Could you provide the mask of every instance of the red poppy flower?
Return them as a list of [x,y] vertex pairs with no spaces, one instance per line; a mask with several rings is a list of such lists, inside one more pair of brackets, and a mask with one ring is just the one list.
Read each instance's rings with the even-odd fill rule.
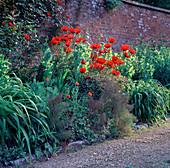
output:
[[105,64],[106,62],[105,58],[97,58],[97,62],[101,64]]
[[126,61],[122,61],[121,63],[120,61],[120,64],[124,64],[125,62]]
[[85,119],[87,119],[87,116],[85,116]]
[[79,86],[79,84],[76,80],[76,84],[75,82],[76,86]]
[[92,123],[89,124],[92,125]]
[[112,60],[115,61],[119,58],[115,56],[112,56]]
[[4,26],[7,24],[3,23],[1,24]]
[[64,44],[68,47],[72,45],[70,44],[72,43],[68,42]]
[[135,55],[136,51],[135,50],[131,48],[129,51],[131,53],[134,55]]
[[67,14],[66,18],[70,18]]
[[57,2],[61,5],[64,5],[58,0]]
[[49,82],[49,78],[46,78],[46,81]]
[[57,45],[61,42],[57,40],[56,41],[56,37],[53,37],[51,41],[51,44],[55,44]]
[[36,17],[38,17],[38,14],[36,14]]
[[90,92],[87,93],[89,94],[87,95],[92,96],[92,93]]
[[126,51],[131,47],[129,45],[125,44],[126,45],[121,45],[121,49],[122,51]]
[[85,73],[86,72],[86,68],[80,68],[80,73]]
[[23,38],[24,36],[26,40],[29,40],[30,39],[29,35],[23,35]]
[[65,105],[65,102],[63,102],[63,105]]
[[86,64],[86,62],[83,58],[81,61],[81,64]]
[[92,69],[93,65],[93,63],[90,64],[90,69]]
[[78,38],[80,39],[76,39],[76,42],[78,46],[79,44],[82,40],[82,38]]
[[72,97],[69,95],[67,95],[66,98],[70,99]]
[[50,16],[50,13],[47,12],[46,14],[49,16]]
[[86,41],[86,36],[83,40],[82,38],[83,43],[87,42]]
[[66,25],[64,28],[64,26],[60,29],[63,31],[67,31],[65,32],[69,31],[69,29]]
[[101,69],[103,72],[105,70],[105,66],[102,66]]
[[122,54],[127,58],[130,58],[130,55],[129,57],[127,52],[126,52]]
[[108,60],[107,65],[111,67],[112,67],[113,63],[113,61],[112,60]]
[[91,77],[88,75],[87,74],[86,79],[89,79]]
[[75,33],[76,32],[74,28],[70,28],[70,33]]
[[69,46],[66,52],[67,53],[71,53],[71,51],[72,51],[70,47]]
[[14,25],[14,27],[17,27],[17,25]]
[[75,30],[76,34],[80,33],[81,31],[81,30],[78,26]]
[[110,37],[109,36],[109,41],[110,43],[114,43],[116,40],[114,38]]
[[13,25],[10,21],[8,24],[10,27],[13,27]]
[[105,44],[104,46],[105,48],[109,48],[113,45],[109,44]]
[[120,75],[120,72],[115,70],[112,70],[111,74],[112,73],[114,75]]
[[96,43],[98,44],[95,43],[91,45],[91,48],[94,49],[100,49],[101,48],[100,44]]
[[7,149],[7,146],[6,146],[3,148]]

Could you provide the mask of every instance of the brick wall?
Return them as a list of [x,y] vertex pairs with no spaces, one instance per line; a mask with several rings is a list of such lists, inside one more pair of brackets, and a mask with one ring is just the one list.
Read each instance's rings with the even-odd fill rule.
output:
[[167,35],[163,38],[166,40],[170,40],[170,11],[154,7],[148,6],[150,5],[145,5],[127,0],[123,0],[123,3],[119,6],[117,10],[113,11],[106,11],[104,7],[103,0],[68,0],[65,7],[70,18],[74,26],[79,25],[85,32],[88,28],[89,37],[91,42],[98,42],[99,38],[95,38],[102,36],[101,41],[105,41],[105,38],[113,37],[118,41],[114,44],[115,49],[120,48],[120,45],[125,43],[129,44],[132,42],[136,44],[138,37],[148,42],[150,38],[156,37],[155,38],[156,43],[160,39],[162,35]]

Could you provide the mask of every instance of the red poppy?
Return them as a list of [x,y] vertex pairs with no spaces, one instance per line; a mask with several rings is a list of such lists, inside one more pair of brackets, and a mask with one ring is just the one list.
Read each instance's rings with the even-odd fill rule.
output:
[[126,61],[122,61],[121,63],[120,61],[120,64],[124,64],[125,62]]
[[29,35],[23,35],[23,38],[24,36],[26,40],[29,40],[30,39]]
[[112,56],[112,60],[115,61],[119,58],[115,56]]
[[86,41],[86,36],[83,40],[82,38],[83,43],[87,42]]
[[56,41],[56,37],[53,37],[51,41],[51,44],[55,44],[57,45],[61,42],[57,40]]
[[76,32],[74,28],[70,28],[70,33],[75,33]]
[[114,43],[116,40],[114,38],[110,37],[109,36],[109,41],[110,43]]
[[50,16],[50,13],[47,12],[46,14],[49,16]]
[[64,44],[68,47],[72,45],[70,44],[72,43],[68,42]]
[[90,64],[90,69],[92,69],[93,65],[93,63]]
[[57,2],[61,5],[64,5],[58,0]]
[[79,83],[77,81],[75,82],[76,86],[79,86]]
[[0,150],[2,150],[1,147]]
[[78,38],[80,39],[76,39],[76,42],[78,46],[79,44],[82,40],[82,38]]
[[129,45],[125,44],[126,45],[121,45],[121,49],[122,51],[126,51],[131,47]]
[[81,31],[81,30],[78,26],[75,30],[76,34],[80,33]]
[[65,32],[69,31],[69,29],[66,25],[64,28],[64,26],[60,29],[63,31],[67,31]]
[[67,95],[66,98],[70,99],[72,97],[69,95]]
[[135,55],[136,51],[135,50],[131,48],[129,51],[131,53],[134,55]]
[[87,119],[87,116],[85,116],[85,119]]
[[36,17],[38,17],[38,14],[36,14]]
[[92,125],[92,123],[89,124]]
[[101,64],[105,64],[106,62],[105,58],[97,58],[97,62]]
[[105,70],[105,66],[102,66],[101,69],[103,72]]
[[111,67],[112,67],[113,63],[113,61],[112,60],[108,60],[107,65]]
[[66,52],[67,53],[71,53],[71,51],[72,51],[70,47],[69,46]]
[[91,77],[88,75],[87,74],[86,79],[89,79]]
[[126,52],[122,54],[127,58],[130,58],[130,55],[129,57],[127,52]]
[[65,102],[63,102],[63,105],[65,105]]
[[83,58],[81,61],[81,64],[86,64],[86,62]]
[[120,75],[120,72],[115,70],[112,70],[111,74],[112,73],[114,75]]
[[1,24],[4,26],[7,24],[3,23]]
[[46,81],[49,82],[49,78],[46,78]]
[[7,146],[6,146],[3,148],[7,149]]
[[101,48],[100,44],[96,43],[98,44],[95,43],[91,45],[91,48],[94,49],[100,49]]
[[10,21],[8,24],[10,27],[13,27],[13,25]]
[[113,45],[109,44],[105,44],[104,46],[105,48],[109,48]]
[[14,25],[14,27],[17,27],[17,25]]
[[86,72],[86,68],[80,68],[80,73],[85,73]]
[[87,95],[92,96],[92,93],[90,92],[87,93],[89,94]]
[[67,14],[66,18],[70,18]]

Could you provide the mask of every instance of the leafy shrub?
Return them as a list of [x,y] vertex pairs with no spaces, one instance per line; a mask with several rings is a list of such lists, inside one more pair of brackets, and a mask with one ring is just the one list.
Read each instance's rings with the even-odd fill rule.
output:
[[44,143],[48,141],[48,139],[54,137],[51,135],[50,129],[47,123],[47,117],[46,117],[48,109],[45,103],[39,96],[35,95],[29,86],[25,86],[20,79],[15,76],[10,78],[6,84],[1,83],[0,90],[0,114],[1,112],[0,119],[0,143],[2,147],[6,146],[10,148],[12,145],[21,146],[23,151],[29,151],[30,155],[38,146],[43,146]]
[[142,43],[135,47],[136,52],[137,50],[136,54],[131,56],[130,58],[126,60],[125,64],[123,64],[119,70],[120,71],[122,75],[124,75],[128,78],[132,79],[133,80],[141,80],[156,79],[160,81],[163,85],[168,85],[170,81],[170,75],[169,77],[170,69],[169,67],[170,63],[170,56],[169,47],[162,45],[161,46],[157,45],[153,46],[148,44],[149,43],[143,43],[142,41]]
[[106,10],[111,10],[109,9],[113,10],[118,9],[116,8],[120,5],[121,1],[119,0],[104,0],[104,2]]
[[139,81],[137,81],[132,84],[132,88],[130,94],[130,103],[133,104],[134,104],[134,108],[133,112],[134,114],[140,121],[149,122],[157,121],[157,119],[161,118],[165,118],[167,114],[167,110],[169,109],[169,90],[161,85],[158,81],[154,80],[150,80],[146,82],[145,82],[141,80]]

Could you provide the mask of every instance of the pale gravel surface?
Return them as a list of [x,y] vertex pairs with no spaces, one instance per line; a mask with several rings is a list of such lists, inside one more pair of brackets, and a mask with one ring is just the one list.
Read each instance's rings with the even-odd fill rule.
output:
[[94,146],[90,146],[87,148],[77,152],[73,153],[63,153],[58,156],[50,158],[49,161],[41,162],[37,162],[31,167],[38,168],[124,168],[129,166],[141,168],[170,168],[170,124],[167,124],[160,127],[149,129],[145,132],[135,133],[135,136],[129,137],[127,139],[123,139],[108,141],[104,143]]

